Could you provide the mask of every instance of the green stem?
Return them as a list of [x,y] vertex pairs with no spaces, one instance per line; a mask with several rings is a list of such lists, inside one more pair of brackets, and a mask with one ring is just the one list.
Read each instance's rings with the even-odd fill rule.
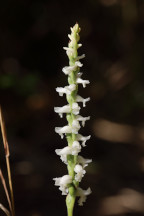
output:
[[67,211],[68,215],[69,216],[73,216],[73,211],[76,197],[75,196],[71,196],[70,193],[69,193],[66,198]]

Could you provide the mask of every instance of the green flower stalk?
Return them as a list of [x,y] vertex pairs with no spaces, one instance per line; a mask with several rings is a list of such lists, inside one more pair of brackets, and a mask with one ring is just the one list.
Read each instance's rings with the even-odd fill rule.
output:
[[91,193],[91,189],[84,190],[78,186],[86,172],[85,167],[93,160],[89,159],[84,159],[82,156],[78,155],[81,150],[81,148],[86,146],[85,144],[88,139],[90,139],[90,136],[84,136],[78,133],[81,127],[80,121],[83,127],[86,121],[90,119],[90,117],[82,117],[79,113],[81,108],[78,103],[82,102],[84,108],[90,99],[89,97],[85,99],[78,95],[78,85],[81,84],[85,88],[89,81],[81,79],[82,74],[79,69],[83,66],[79,59],[84,59],[85,55],[78,56],[78,50],[82,45],[78,43],[80,39],[79,32],[80,32],[80,28],[78,24],[75,24],[73,28],[71,28],[71,34],[68,36],[70,40],[68,47],[64,47],[65,50],[69,59],[69,66],[64,67],[62,70],[64,74],[68,76],[68,81],[69,85],[64,87],[57,87],[56,90],[60,96],[66,95],[66,97],[68,104],[62,107],[55,107],[54,109],[62,118],[65,113],[68,123],[65,127],[56,127],[55,132],[59,134],[63,138],[65,133],[68,145],[62,149],[56,149],[56,154],[60,156],[61,160],[67,165],[68,174],[58,178],[54,178],[56,186],[59,186],[59,188],[62,192],[62,195],[67,195],[66,201],[68,216],[73,216],[73,210],[75,202],[76,197],[79,197],[78,204],[82,206],[86,200],[86,196]]

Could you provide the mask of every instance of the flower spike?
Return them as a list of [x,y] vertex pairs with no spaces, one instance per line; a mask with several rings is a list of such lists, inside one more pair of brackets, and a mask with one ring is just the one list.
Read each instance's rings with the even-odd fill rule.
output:
[[63,67],[62,72],[68,76],[68,81],[69,85],[64,87],[57,87],[56,90],[60,96],[66,95],[66,97],[68,104],[61,107],[55,107],[54,111],[60,115],[60,117],[63,117],[63,114],[66,114],[66,118],[68,122],[68,124],[62,127],[56,127],[55,132],[59,134],[61,138],[66,137],[68,144],[69,145],[61,149],[56,149],[55,152],[60,158],[67,166],[68,170],[68,174],[58,178],[54,178],[55,185],[58,186],[63,195],[67,195],[66,200],[67,209],[68,213],[68,216],[73,216],[73,211],[75,200],[78,195],[79,198],[78,203],[81,207],[85,201],[87,196],[91,193],[91,189],[84,190],[79,187],[79,184],[86,173],[85,169],[92,160],[90,159],[86,159],[79,155],[81,151],[82,147],[86,146],[85,144],[87,140],[89,140],[91,136],[83,136],[78,132],[81,128],[81,123],[84,128],[86,121],[90,119],[90,116],[84,117],[79,114],[80,110],[79,102],[83,104],[83,107],[85,107],[87,102],[90,101],[90,98],[84,98],[78,95],[78,85],[81,84],[85,88],[87,84],[90,84],[89,80],[84,80],[81,78],[82,74],[79,69],[84,65],[79,61],[85,57],[86,54],[78,55],[78,49],[83,45],[79,43],[80,38],[79,34],[80,28],[78,24],[76,24],[71,28],[71,34],[68,35],[70,42],[68,43],[68,47],[64,47],[63,49],[66,50],[66,53],[69,59],[69,66]]

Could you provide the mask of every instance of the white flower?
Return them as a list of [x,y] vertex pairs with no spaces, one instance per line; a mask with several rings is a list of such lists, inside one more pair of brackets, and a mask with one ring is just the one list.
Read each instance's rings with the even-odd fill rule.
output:
[[83,169],[84,168],[87,166],[89,165],[87,164],[92,162],[92,159],[86,159],[79,155],[78,154],[77,163],[82,165]]
[[56,149],[55,151],[57,155],[59,155],[61,160],[66,164],[67,164],[67,155],[70,155],[72,151],[71,148],[72,147],[66,146],[68,147],[64,147],[63,149]]
[[55,127],[55,132],[59,134],[63,140],[63,134],[70,133],[78,134],[78,130],[80,129],[80,125],[78,120],[77,122],[76,118],[74,121],[73,119],[72,126],[67,125],[63,127]]
[[82,141],[82,146],[85,147],[86,145],[85,146],[86,141],[90,139],[91,138],[90,134],[89,136],[82,136],[81,134],[77,134],[77,139],[76,137],[77,141]]
[[55,132],[59,134],[61,136],[62,140],[64,135],[62,134],[71,133],[72,133],[72,127],[68,125],[67,125],[63,127],[55,127]]
[[62,191],[62,195],[67,195],[68,191],[67,185],[71,183],[72,183],[72,177],[68,175],[65,175],[62,177],[52,179],[55,181],[55,185],[58,186],[60,186],[59,189],[60,190]]
[[74,84],[72,84],[68,86],[63,87],[65,88],[61,87],[57,87],[56,90],[59,94],[59,96],[63,96],[63,94],[70,95],[72,92],[73,91],[76,89],[76,85]]
[[82,67],[83,65],[80,61],[76,61],[75,64],[76,65],[71,66],[67,66],[62,69],[62,71],[65,73],[63,74],[69,75],[71,72],[76,70],[78,66],[79,67]]
[[81,189],[83,188],[78,187],[77,190],[77,196],[79,196],[80,197],[78,201],[78,204],[81,206],[83,206],[83,202],[85,202],[87,197],[85,197],[92,193],[91,189],[89,188],[86,190]]
[[76,173],[75,178],[76,181],[80,182],[82,178],[86,172],[81,165],[77,164],[74,169],[75,173]]
[[78,48],[80,48],[82,45],[83,44],[78,44]]
[[85,58],[85,54],[81,54],[83,55],[77,57],[76,60],[77,61],[81,59]]
[[56,149],[55,151],[57,155],[59,155],[61,160],[66,164],[67,164],[67,155],[71,155],[69,154],[74,155],[78,155],[78,154],[81,150],[81,146],[78,141],[74,141],[72,145],[73,146],[69,146],[62,148],[64,149]]
[[78,130],[81,128],[78,120],[74,119],[72,123],[72,133],[77,134],[78,134]]
[[76,82],[79,84],[82,84],[83,86],[83,88],[85,88],[87,84],[91,83],[88,81],[90,80],[84,80],[80,78],[77,78]]
[[67,47],[63,47],[64,50],[66,50],[66,54],[69,56],[72,56],[74,53],[74,49],[72,48]]
[[90,101],[90,97],[83,99],[85,98],[83,98],[79,95],[76,96],[76,101],[78,102],[82,102],[83,103],[83,107],[87,106],[86,105],[86,102]]
[[71,150],[72,148],[71,154],[74,155],[78,155],[78,154],[81,150],[81,146],[78,141],[74,141],[72,145],[72,146]]
[[73,34],[71,35],[72,34],[68,34],[69,39],[73,41],[74,39],[75,41],[75,38]]
[[63,113],[69,113],[71,110],[69,103],[68,105],[66,105],[62,107],[54,107],[54,111],[59,114],[61,118],[63,117]]
[[74,33],[81,30],[80,29],[80,28],[78,24],[77,23],[72,27],[70,28],[72,33]]
[[79,103],[73,103],[72,106],[72,113],[76,115],[79,114],[80,109],[81,109],[78,104]]
[[85,126],[85,122],[90,119],[90,116],[86,117],[82,117],[81,115],[77,115],[76,118],[78,121],[82,121],[82,126],[84,127]]
[[[54,111],[59,114],[61,118],[63,117],[63,113],[70,113],[71,112],[71,108],[69,104],[66,105],[62,107],[54,107]],[[78,103],[73,103],[72,106],[72,113],[76,115],[79,114],[80,106],[79,108]]]

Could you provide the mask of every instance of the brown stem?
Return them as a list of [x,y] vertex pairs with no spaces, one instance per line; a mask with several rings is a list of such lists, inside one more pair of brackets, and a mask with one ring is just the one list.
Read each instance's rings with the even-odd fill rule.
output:
[[0,122],[2,134],[3,141],[5,152],[6,161],[7,169],[8,176],[9,186],[10,191],[11,199],[12,206],[11,211],[12,216],[15,216],[14,199],[14,197],[12,183],[11,173],[10,166],[9,157],[10,155],[9,150],[9,146],[7,140],[6,132],[5,128],[4,121],[2,113],[2,110],[0,106]]

